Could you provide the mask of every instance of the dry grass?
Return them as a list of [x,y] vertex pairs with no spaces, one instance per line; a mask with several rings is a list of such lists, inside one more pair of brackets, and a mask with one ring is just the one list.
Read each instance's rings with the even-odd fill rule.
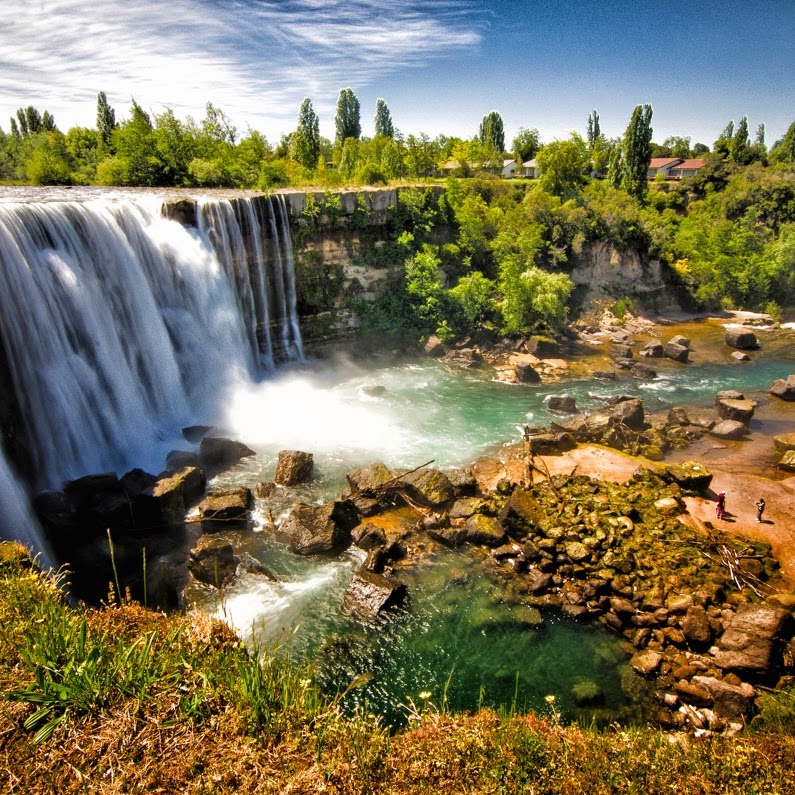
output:
[[[156,654],[150,660],[164,676],[129,697],[107,692],[89,709],[84,701],[64,699],[56,707],[66,715],[49,738],[38,742],[24,724],[37,707],[34,701],[0,701],[0,791],[12,795],[68,794],[127,795],[134,793],[293,793],[393,793],[397,795],[552,793],[606,795],[782,793],[795,792],[795,695],[771,700],[761,730],[736,739],[675,737],[651,729],[598,731],[569,726],[535,715],[502,718],[487,710],[472,716],[449,715],[430,706],[409,716],[409,727],[391,736],[372,715],[342,716],[335,701],[321,699],[303,671],[282,667],[266,656],[261,668],[227,627],[204,616],[166,616],[130,603],[100,610],[70,610],[53,584],[34,570],[4,558],[0,548],[0,688],[5,693],[34,685],[36,654],[23,646],[40,631],[45,616],[63,623],[85,622],[87,636],[114,665],[119,648],[137,648],[143,638],[157,637]],[[52,669],[48,675],[56,682],[63,671]]]

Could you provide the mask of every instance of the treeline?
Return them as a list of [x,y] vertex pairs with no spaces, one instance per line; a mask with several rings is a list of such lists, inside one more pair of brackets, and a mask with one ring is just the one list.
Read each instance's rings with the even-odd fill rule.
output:
[[[457,175],[468,176],[483,170],[499,170],[508,156],[521,164],[537,157],[538,168],[548,173],[546,182],[555,191],[593,175],[603,177],[639,196],[646,176],[643,161],[651,157],[702,157],[710,154],[710,147],[682,136],[671,136],[658,145],[651,140],[651,106],[638,106],[631,122],[636,134],[636,158],[626,162],[624,140],[603,135],[597,110],[588,116],[585,137],[573,132],[567,140],[542,143],[537,128],[522,128],[507,148],[502,117],[496,110],[485,115],[477,132],[469,139],[440,135],[433,139],[423,133],[404,135],[395,126],[385,100],[376,101],[372,137],[363,136],[360,102],[350,87],[340,91],[335,118],[335,140],[320,136],[318,117],[308,97],[300,105],[296,129],[275,144],[250,128],[242,136],[222,110],[208,102],[203,120],[179,120],[170,108],[159,114],[149,114],[133,99],[128,118],[119,122],[103,91],[98,96],[95,128],[75,127],[63,134],[50,113],[30,106],[18,110],[7,134],[0,128],[0,177],[1,181],[40,184],[88,184],[153,187],[223,187],[266,190],[281,185],[318,184],[333,187],[344,184],[381,184],[402,179],[415,180],[430,177],[446,162],[455,162]],[[730,121],[714,143],[712,154],[735,165],[792,163],[795,158],[795,123],[768,152],[763,125],[759,125],[752,142],[746,116],[736,125]]]

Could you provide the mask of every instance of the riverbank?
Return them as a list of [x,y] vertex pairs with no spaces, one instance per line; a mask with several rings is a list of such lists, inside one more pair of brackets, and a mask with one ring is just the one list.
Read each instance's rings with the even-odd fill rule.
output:
[[[698,739],[649,729],[597,729],[560,725],[552,698],[544,714],[500,716],[486,709],[473,716],[455,715],[426,698],[405,701],[409,727],[391,734],[364,712],[348,718],[340,713],[337,701],[323,698],[306,669],[293,670],[266,654],[259,666],[224,625],[199,615],[164,616],[130,603],[97,610],[74,610],[63,604],[62,593],[5,545],[0,545],[0,621],[0,687],[15,694],[0,707],[0,784],[9,795],[77,794],[89,791],[109,795],[162,792],[201,793],[348,793],[377,792],[410,795],[432,792],[499,792],[511,795],[533,791],[622,795],[675,791],[681,795],[700,795],[705,792],[789,792],[795,785],[795,706],[790,695],[762,696],[760,716],[743,736]],[[33,667],[49,660],[34,683]],[[61,650],[57,664],[45,655]]]

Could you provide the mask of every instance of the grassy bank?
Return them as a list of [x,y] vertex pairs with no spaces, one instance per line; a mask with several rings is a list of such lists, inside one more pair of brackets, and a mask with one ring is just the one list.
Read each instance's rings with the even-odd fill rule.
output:
[[760,716],[740,738],[675,738],[652,729],[600,731],[558,724],[551,703],[549,715],[501,716],[485,711],[473,716],[452,715],[429,704],[406,706],[410,727],[391,736],[372,715],[343,716],[336,700],[321,697],[309,668],[292,664],[285,654],[266,653],[259,663],[224,625],[203,616],[166,616],[127,602],[98,610],[69,607],[56,583],[35,570],[19,546],[4,543],[0,547],[0,707],[0,790],[10,793],[219,793],[234,792],[443,793],[789,793],[795,786],[795,692],[765,697]]

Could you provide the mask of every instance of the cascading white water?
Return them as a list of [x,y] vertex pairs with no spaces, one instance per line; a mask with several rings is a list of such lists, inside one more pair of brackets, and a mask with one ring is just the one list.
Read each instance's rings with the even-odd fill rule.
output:
[[249,349],[255,361],[267,371],[273,371],[275,360],[303,361],[302,342],[298,320],[295,276],[287,206],[283,195],[268,199],[200,200],[197,205],[197,221],[200,232],[213,246],[233,286],[241,315],[245,321]]
[[[33,488],[59,488],[63,481],[94,472],[124,471],[135,465],[158,472],[166,452],[173,447],[180,428],[202,417],[216,416],[227,384],[253,379],[272,369],[277,358],[270,337],[273,322],[282,341],[281,359],[303,357],[296,319],[291,255],[283,253],[290,242],[286,211],[281,214],[270,246],[266,246],[254,199],[200,202],[198,231],[161,216],[162,199],[151,196],[119,200],[0,203],[0,332],[13,393],[24,427],[19,435],[27,441]],[[270,314],[271,292],[294,296],[277,316]],[[3,478],[10,483],[14,478],[4,459]],[[278,260],[278,270],[267,263]],[[259,200],[270,208],[272,200]]]

